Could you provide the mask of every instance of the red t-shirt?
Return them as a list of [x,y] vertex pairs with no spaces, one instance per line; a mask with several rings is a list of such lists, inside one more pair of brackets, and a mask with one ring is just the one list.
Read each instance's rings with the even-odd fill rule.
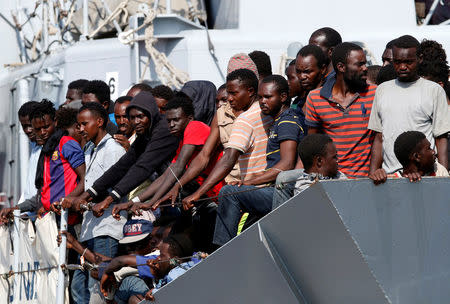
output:
[[[210,133],[210,127],[202,122],[198,121],[191,121],[187,126],[184,132],[183,137],[178,146],[175,157],[173,158],[172,163],[175,163],[181,150],[184,145],[188,145],[203,146],[205,143]],[[211,159],[209,163],[207,168],[203,171],[201,175],[196,178],[196,181],[201,185],[214,167],[216,163],[220,157],[221,153],[216,153]],[[223,186],[223,182],[220,182],[207,192],[207,196],[213,197],[218,195],[222,186]],[[185,167],[188,167],[193,159],[198,155],[200,149],[196,149],[196,150],[188,161]]]

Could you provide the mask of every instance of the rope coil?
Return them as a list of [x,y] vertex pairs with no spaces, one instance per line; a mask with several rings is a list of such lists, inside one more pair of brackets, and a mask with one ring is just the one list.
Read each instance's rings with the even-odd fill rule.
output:
[[166,85],[174,87],[179,89],[183,86],[185,82],[189,81],[189,78],[187,74],[179,70],[174,66],[170,62],[167,58],[165,54],[158,51],[153,45],[158,41],[154,36],[154,31],[153,20],[155,19],[156,15],[155,11],[152,10],[150,14],[146,19],[145,23],[148,26],[145,29],[145,48],[150,57],[147,63],[145,67],[142,75],[140,81],[142,81],[145,75],[145,73],[150,63],[150,58],[153,62],[155,66],[155,70],[161,82],[165,83]]

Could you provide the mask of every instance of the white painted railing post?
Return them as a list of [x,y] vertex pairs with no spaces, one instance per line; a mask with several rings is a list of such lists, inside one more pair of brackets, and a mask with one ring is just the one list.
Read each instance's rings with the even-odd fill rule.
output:
[[[61,266],[66,264],[66,235],[61,234],[61,242],[59,248],[59,257],[58,278],[56,298],[56,304],[64,304],[65,286],[65,276],[64,271]],[[60,231],[67,231],[68,210],[62,208],[61,212],[61,216]]]
[[89,0],[83,0],[83,17],[82,34],[80,38],[80,40],[85,40],[88,38],[89,24]]
[[172,14],[171,0],[166,0],[166,14]]
[[[21,213],[19,209],[17,209],[13,211],[14,218],[13,227],[13,243],[14,257],[13,272],[16,273],[19,271],[20,255],[20,241],[19,237],[20,219],[20,213]],[[14,302],[16,301],[19,296],[20,290],[19,285],[20,287],[20,276],[16,274],[14,277],[14,285],[13,292]]]

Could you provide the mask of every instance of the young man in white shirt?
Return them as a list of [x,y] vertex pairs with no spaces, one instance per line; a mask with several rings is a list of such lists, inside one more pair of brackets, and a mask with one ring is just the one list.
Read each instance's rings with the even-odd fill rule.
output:
[[[78,116],[78,122],[82,133],[87,142],[84,149],[85,153],[86,170],[85,179],[85,190],[89,187],[125,154],[125,149],[108,134],[106,130],[106,125],[108,121],[108,115],[105,109],[98,103],[86,103],[80,110]],[[122,215],[119,221],[112,217],[111,211],[114,206],[112,204],[108,210],[98,217],[94,216],[93,212],[89,211],[84,211],[80,236],[79,241],[90,250],[112,258],[117,254],[118,243],[122,236],[122,229],[127,219]],[[92,278],[90,278],[88,273],[76,270],[72,283],[72,292],[76,303],[89,303],[90,293],[96,283]],[[66,208],[70,207],[76,211],[80,211],[80,205],[69,201],[65,201],[62,206]],[[85,289],[86,281],[88,281],[89,290]]]
[[370,172],[369,176],[376,180],[386,180],[386,175],[402,168],[394,153],[394,142],[401,133],[413,130],[423,132],[431,145],[431,148],[437,152],[439,163],[446,167],[448,162],[447,151],[447,134],[450,130],[450,114],[447,103],[445,91],[437,83],[418,77],[418,63],[417,50],[419,43],[414,37],[406,35],[396,39],[393,44],[393,64],[397,75],[397,79],[385,82],[377,88],[368,126],[368,128],[376,132],[371,152]]
[[26,134],[30,141],[30,155],[28,163],[28,167],[26,180],[26,184],[24,189],[22,189],[22,194],[19,200],[19,204],[23,202],[24,200],[32,198],[37,192],[35,185],[35,178],[37,165],[40,153],[42,149],[42,143],[38,144],[36,141],[36,137],[33,131],[33,128],[31,124],[31,114],[34,108],[39,102],[34,101],[30,101],[23,104],[18,111],[18,115],[21,126],[24,133]]

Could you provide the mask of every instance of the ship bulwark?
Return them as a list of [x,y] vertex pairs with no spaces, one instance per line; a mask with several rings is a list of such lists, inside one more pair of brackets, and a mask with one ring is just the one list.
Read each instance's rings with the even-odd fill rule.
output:
[[155,294],[157,303],[268,303],[378,303],[447,303],[450,298],[450,257],[450,201],[448,193],[450,178],[424,178],[420,183],[411,183],[404,179],[390,180],[385,184],[376,186],[369,180],[329,181],[317,183],[276,209],[221,248],[205,260]]

